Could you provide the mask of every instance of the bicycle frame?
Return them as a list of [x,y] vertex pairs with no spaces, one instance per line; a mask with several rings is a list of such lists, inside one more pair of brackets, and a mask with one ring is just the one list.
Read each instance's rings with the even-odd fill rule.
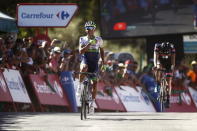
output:
[[165,70],[161,69],[158,70],[161,72],[162,79],[161,77],[160,86],[159,99],[161,112],[164,112],[165,108],[164,103],[165,105],[167,94],[167,85],[168,87],[167,82],[168,84],[166,75]]
[[91,75],[95,74],[93,73],[83,72],[79,72],[79,74],[85,74],[86,76],[85,80],[83,82],[84,87],[83,88],[81,94],[81,100],[80,98],[81,102],[81,120],[86,119],[87,119],[87,113],[89,113],[89,101],[91,100],[92,94],[91,90],[92,84],[90,76]]

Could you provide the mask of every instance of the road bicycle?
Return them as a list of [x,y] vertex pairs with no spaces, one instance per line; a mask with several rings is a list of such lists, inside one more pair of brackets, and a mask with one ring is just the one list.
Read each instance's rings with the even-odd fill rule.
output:
[[81,111],[80,109],[81,116],[81,120],[87,119],[87,114],[91,113],[90,112],[90,102],[92,99],[92,88],[93,82],[91,78],[93,77],[91,76],[96,76],[96,74],[95,73],[83,72],[78,72],[78,74],[82,74],[86,76],[83,82],[83,88],[81,90],[80,100],[81,104]]
[[157,84],[157,91],[159,91],[159,93],[158,100],[160,104],[160,108],[161,112],[164,112],[165,111],[165,107],[167,100],[168,85],[167,79],[170,77],[167,75],[171,75],[171,73],[166,73],[166,69],[154,69],[160,72],[161,74],[161,78],[160,83]]
[[167,87],[169,86],[167,80],[167,78],[168,80],[170,75],[171,77],[171,73],[166,73],[166,70],[164,69],[158,69],[161,73],[160,89],[159,94],[159,99],[161,112],[164,112],[166,107],[167,97],[168,97],[167,94],[169,93],[167,93],[169,88]]

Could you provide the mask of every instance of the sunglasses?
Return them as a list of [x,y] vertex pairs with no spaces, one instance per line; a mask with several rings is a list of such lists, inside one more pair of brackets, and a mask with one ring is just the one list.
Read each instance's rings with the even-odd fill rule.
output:
[[87,30],[94,30],[96,28],[92,26],[88,26],[84,28]]

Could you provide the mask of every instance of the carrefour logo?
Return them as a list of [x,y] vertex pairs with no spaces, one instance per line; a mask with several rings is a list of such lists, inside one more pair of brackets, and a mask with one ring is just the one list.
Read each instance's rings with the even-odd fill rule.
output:
[[55,14],[47,14],[42,12],[38,13],[31,13],[31,14],[23,12],[21,15],[21,18],[26,19],[52,19],[54,15]]
[[50,13],[42,13],[44,12],[36,13],[27,13],[25,12],[21,13],[21,18],[26,19],[53,19],[55,17],[59,19],[64,20],[68,18],[70,16],[68,12],[66,11],[60,11],[56,14]]
[[58,12],[56,16],[60,19],[64,20],[66,17],[66,20],[69,16],[68,12],[63,11],[59,11],[61,12]]

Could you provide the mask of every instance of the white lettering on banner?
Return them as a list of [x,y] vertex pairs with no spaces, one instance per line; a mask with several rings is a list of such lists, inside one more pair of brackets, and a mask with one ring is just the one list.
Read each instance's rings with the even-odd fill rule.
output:
[[29,97],[25,86],[22,78],[18,70],[17,70],[8,69],[4,70],[3,74],[5,78],[5,80],[7,84],[7,86],[12,97],[14,102],[30,103],[31,103],[31,101]]
[[191,105],[191,101],[192,102],[190,97],[189,94],[185,93],[181,93],[181,95],[179,96],[171,96],[170,101],[170,103],[176,103],[174,104],[179,103],[182,101],[186,104],[189,105]]
[[3,78],[0,76],[0,88],[2,88],[4,92],[7,92],[6,85],[6,84]]
[[184,103],[188,105],[191,105],[191,101],[192,102],[190,97],[189,94],[183,92],[182,94],[181,92],[181,98]]
[[170,99],[170,103],[175,103],[173,104],[180,103],[180,97],[178,96],[171,96]]
[[48,87],[50,86],[46,85],[45,81],[43,84],[39,84],[35,82],[33,84],[36,89],[37,92],[40,93],[52,94],[56,94]]
[[54,84],[54,88],[59,96],[62,98],[63,97],[63,93],[62,89],[59,84],[55,81]]
[[190,87],[188,88],[194,103],[197,108],[197,91],[194,89]]
[[69,77],[65,76],[63,78],[62,76],[62,81],[61,79],[62,83],[66,84],[70,84],[72,82]]
[[127,95],[123,95],[121,96],[123,101],[126,102],[131,102],[129,101],[134,102],[140,103],[140,99],[139,96],[134,96],[130,93]]
[[24,94],[28,94],[25,86],[23,81],[21,77],[18,76],[18,82],[20,83],[18,83],[22,90],[23,90]]

